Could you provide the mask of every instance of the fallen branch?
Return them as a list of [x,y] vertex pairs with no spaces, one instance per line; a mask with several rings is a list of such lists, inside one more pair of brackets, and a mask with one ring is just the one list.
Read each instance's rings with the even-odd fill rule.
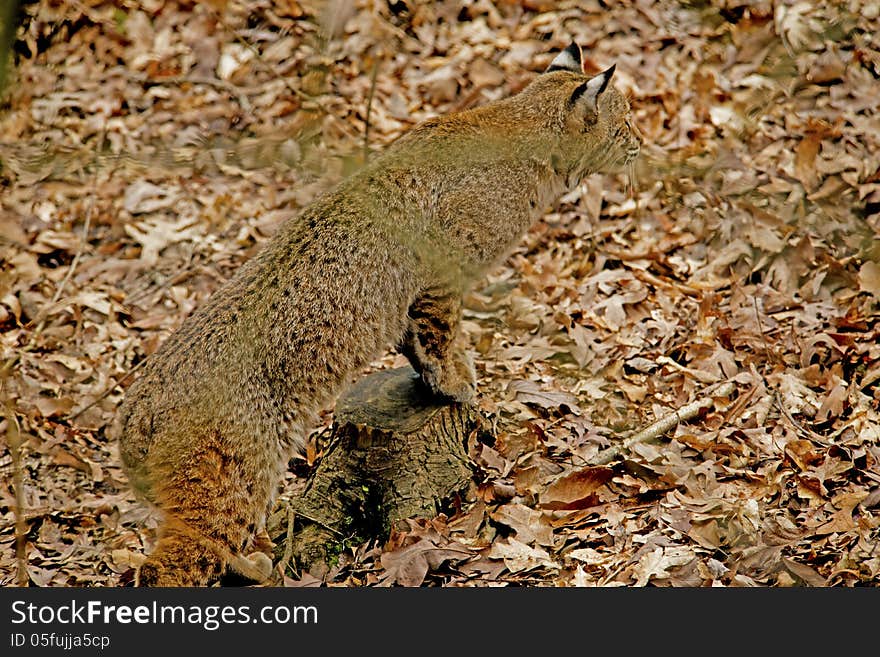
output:
[[632,446],[655,439],[673,429],[681,422],[694,418],[704,409],[711,407],[715,404],[714,397],[724,397],[732,394],[735,389],[734,382],[726,381],[717,384],[706,389],[701,398],[677,410],[662,417],[632,436],[624,440],[619,444],[601,451],[589,464],[594,465],[605,465],[609,463],[622,453],[629,451]]

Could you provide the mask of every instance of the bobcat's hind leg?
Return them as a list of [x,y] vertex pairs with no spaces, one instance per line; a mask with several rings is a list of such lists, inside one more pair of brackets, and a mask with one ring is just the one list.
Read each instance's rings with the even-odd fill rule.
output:
[[461,315],[461,294],[443,288],[434,288],[424,292],[413,302],[408,311],[409,325],[400,347],[432,392],[459,402],[468,402],[475,396],[476,380],[472,360],[463,348],[459,331]]
[[266,581],[272,576],[273,566],[272,559],[260,550],[246,556],[236,553],[231,553],[211,540],[186,532],[174,532],[166,529],[155,550],[140,567],[136,576],[136,585],[147,587],[165,587],[208,586],[228,574],[232,574],[259,584]]
[[147,587],[174,587],[207,586],[220,578],[227,570],[229,553],[214,541],[188,528],[182,527],[172,520],[161,528],[162,535],[153,551],[137,571],[135,582],[136,586]]
[[264,582],[271,572],[271,559],[260,551],[246,557],[242,554],[252,543],[258,527],[264,526],[263,514],[270,497],[271,484],[259,464],[248,462],[218,436],[202,437],[203,444],[183,461],[176,460],[173,468],[157,467],[153,474],[156,503],[165,515],[156,547],[139,569],[136,582],[141,586],[206,586],[214,583],[229,571],[254,581]]

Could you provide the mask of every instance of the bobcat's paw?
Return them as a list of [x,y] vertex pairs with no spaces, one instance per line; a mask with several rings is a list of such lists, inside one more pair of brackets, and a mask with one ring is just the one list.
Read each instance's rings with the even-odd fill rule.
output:
[[424,382],[434,394],[462,403],[469,403],[474,399],[476,392],[476,378],[473,364],[469,355],[464,352],[455,352],[450,359],[440,364],[428,364],[422,371],[422,377]]
[[246,556],[236,555],[229,561],[228,570],[234,574],[257,583],[262,583],[269,579],[273,571],[273,561],[263,552],[257,551]]

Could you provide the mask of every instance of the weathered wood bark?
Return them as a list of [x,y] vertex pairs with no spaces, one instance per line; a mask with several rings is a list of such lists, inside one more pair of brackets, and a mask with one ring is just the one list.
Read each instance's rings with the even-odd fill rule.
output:
[[358,544],[370,538],[387,536],[392,527],[403,525],[403,519],[414,517],[433,517],[457,496],[472,496],[473,475],[468,456],[468,438],[485,426],[482,416],[471,406],[445,403],[431,396],[410,367],[370,374],[354,385],[337,402],[332,433],[324,456],[309,478],[303,495],[288,501],[295,515],[293,533],[286,532],[277,523],[285,524],[287,513],[275,513],[276,527],[270,526],[270,535],[287,534],[291,540],[276,541],[278,552],[292,558],[300,569],[319,571],[347,544]]

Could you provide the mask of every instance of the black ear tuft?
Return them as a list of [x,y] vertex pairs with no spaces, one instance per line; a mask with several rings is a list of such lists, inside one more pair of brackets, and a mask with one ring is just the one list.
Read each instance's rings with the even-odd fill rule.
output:
[[570,105],[581,104],[590,112],[597,112],[598,97],[605,91],[612,77],[616,67],[616,63],[610,67],[579,86],[575,89],[569,101]]
[[616,69],[616,63],[611,65],[608,69],[599,74],[603,79],[601,86],[597,91],[597,95],[602,93],[604,91],[612,77]]
[[570,45],[560,52],[552,61],[545,72],[549,72],[561,70],[565,70],[577,73],[583,73],[582,56],[580,47],[573,40]]

